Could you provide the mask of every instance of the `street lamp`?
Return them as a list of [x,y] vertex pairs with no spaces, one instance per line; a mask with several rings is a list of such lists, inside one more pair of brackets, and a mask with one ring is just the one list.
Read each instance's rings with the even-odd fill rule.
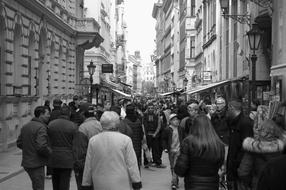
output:
[[222,13],[222,15],[225,19],[228,18],[230,18],[242,24],[246,24],[250,25],[251,16],[250,15],[246,13],[246,14],[239,15],[227,14],[229,11],[229,0],[220,0],[220,3],[223,15]]
[[[252,91],[252,99],[253,101],[256,97],[256,66],[257,56],[255,52],[256,51],[259,49],[259,46],[261,42],[263,32],[259,30],[258,25],[253,23],[252,28],[247,34],[249,40],[249,44],[250,50],[252,50],[251,60],[252,62],[252,83],[251,87]],[[249,106],[251,103],[249,99],[249,101]],[[250,96],[249,97],[250,99]]]
[[96,65],[94,65],[92,59],[89,65],[87,65],[87,66],[90,77],[90,103],[92,103],[93,91],[92,87],[93,81],[93,75],[95,71]]

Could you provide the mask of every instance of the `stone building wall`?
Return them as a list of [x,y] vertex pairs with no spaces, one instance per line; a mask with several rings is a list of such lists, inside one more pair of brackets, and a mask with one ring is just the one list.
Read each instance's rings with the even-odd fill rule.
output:
[[[66,101],[72,98],[75,90],[76,78],[76,50],[77,46],[76,29],[76,18],[53,0],[30,0],[31,4],[39,9],[30,9],[23,5],[23,0],[0,0],[0,61],[1,65],[0,102],[0,151],[6,149],[9,145],[14,143],[19,134],[20,128],[33,117],[33,111],[36,106],[42,105],[46,99],[51,101],[55,98],[60,98]],[[57,15],[57,20],[50,19]],[[44,9],[47,13],[40,12]],[[65,30],[67,27],[69,31]]]

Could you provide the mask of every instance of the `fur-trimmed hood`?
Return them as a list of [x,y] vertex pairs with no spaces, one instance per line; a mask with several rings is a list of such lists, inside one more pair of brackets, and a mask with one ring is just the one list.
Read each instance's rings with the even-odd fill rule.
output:
[[276,139],[271,141],[259,140],[253,139],[255,138],[248,137],[245,139],[244,140],[242,145],[244,150],[255,153],[273,153],[282,152],[286,146],[285,135],[283,139]]

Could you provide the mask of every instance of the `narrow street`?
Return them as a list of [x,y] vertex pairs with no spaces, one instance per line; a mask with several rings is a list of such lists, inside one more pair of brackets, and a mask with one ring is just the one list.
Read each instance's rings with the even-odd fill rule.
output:
[[[170,189],[170,181],[171,177],[170,172],[169,163],[168,159],[167,154],[164,154],[163,159],[164,165],[165,163],[168,167],[164,169],[160,169],[151,167],[147,169],[143,168],[142,169],[142,178],[143,190],[163,190]],[[1,183],[0,184],[0,190],[31,190],[31,182],[26,172],[21,172],[21,173]],[[74,174],[72,174],[70,190],[77,190],[75,181]],[[45,183],[45,189],[48,190],[52,190],[52,180],[47,179]],[[182,180],[184,179],[181,179],[180,186],[182,190],[183,185]]]

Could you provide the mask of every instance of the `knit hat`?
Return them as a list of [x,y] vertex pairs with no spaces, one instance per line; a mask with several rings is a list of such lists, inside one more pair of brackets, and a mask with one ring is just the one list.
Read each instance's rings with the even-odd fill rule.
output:
[[169,116],[169,120],[170,122],[173,118],[177,117],[177,114],[172,114]]

